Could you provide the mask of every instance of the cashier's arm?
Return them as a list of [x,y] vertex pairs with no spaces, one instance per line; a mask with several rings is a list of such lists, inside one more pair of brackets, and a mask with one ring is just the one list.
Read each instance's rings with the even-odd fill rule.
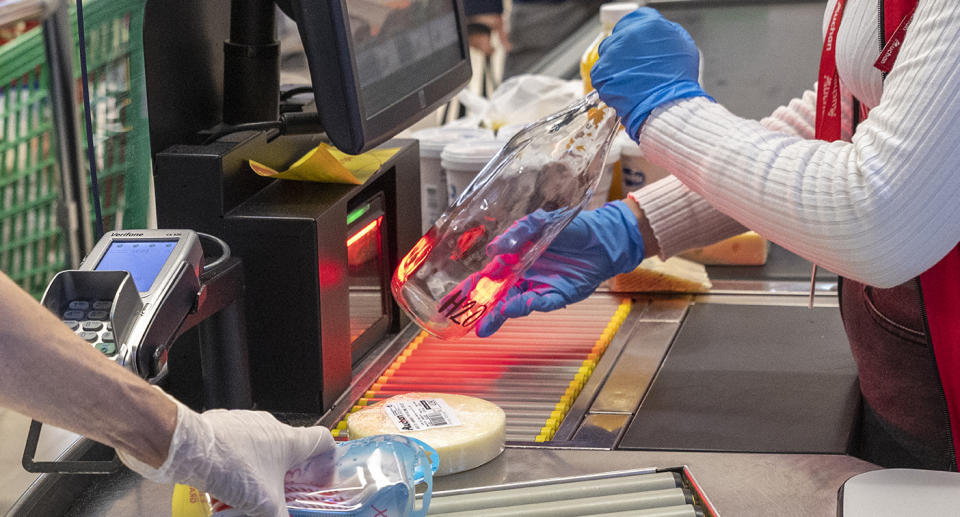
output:
[[0,397],[0,406],[10,408],[37,420],[73,431],[126,452],[152,467],[159,467],[166,458],[177,419],[177,406],[161,392],[104,356],[76,335],[53,314],[41,306],[0,271]]

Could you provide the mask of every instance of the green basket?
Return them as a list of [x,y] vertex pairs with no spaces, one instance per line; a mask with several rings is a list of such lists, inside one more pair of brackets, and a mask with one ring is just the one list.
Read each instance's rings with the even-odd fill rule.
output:
[[[56,272],[76,265],[67,263],[65,219],[85,220],[77,214],[67,214],[59,202],[61,181],[56,154],[56,134],[50,109],[48,71],[41,31],[39,27],[0,47],[0,269],[37,298]],[[89,0],[83,3],[88,73],[100,194],[105,230],[145,227],[147,222],[150,170],[149,132],[147,123],[142,42],[143,11],[146,0]],[[74,53],[74,76],[80,78],[79,53]],[[74,38],[77,42],[75,12],[71,11]]]

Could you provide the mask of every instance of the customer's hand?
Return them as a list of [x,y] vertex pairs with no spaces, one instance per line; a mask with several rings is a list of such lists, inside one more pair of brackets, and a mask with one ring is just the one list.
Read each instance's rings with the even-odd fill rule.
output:
[[321,427],[295,428],[279,422],[266,412],[214,410],[199,414],[178,403],[177,424],[166,461],[158,468],[153,468],[121,452],[120,457],[125,464],[148,479],[163,483],[183,483],[208,492],[219,500],[253,517],[288,517],[284,494],[284,477],[287,471],[311,457],[334,449],[334,442],[328,429]]
[[[507,319],[524,316],[533,311],[552,311],[586,298],[605,280],[617,274],[631,271],[644,259],[644,246],[635,215],[623,201],[615,201],[596,210],[582,212],[558,234],[547,249],[501,302],[497,303],[480,321],[477,327],[477,336],[484,337],[493,334]],[[502,236],[488,245],[488,254],[509,256],[513,247],[522,246],[537,236],[543,220],[532,215],[518,221]],[[514,238],[519,235],[528,238]]]
[[611,36],[605,39],[599,47],[599,58],[591,71],[591,79],[602,100],[616,110],[631,137],[636,139],[642,125],[652,110],[661,105],[679,99],[703,96],[709,97],[703,90],[698,81],[700,54],[692,38],[681,26],[664,18],[655,9],[644,7],[626,16],[617,23]]

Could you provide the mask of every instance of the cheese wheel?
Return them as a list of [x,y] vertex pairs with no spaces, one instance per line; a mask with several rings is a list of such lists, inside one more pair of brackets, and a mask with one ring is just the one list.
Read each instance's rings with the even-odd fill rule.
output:
[[612,283],[612,290],[618,292],[667,292],[696,293],[709,291],[712,285],[702,264],[675,257],[663,261],[655,257],[645,259],[634,271],[615,276]]
[[768,241],[755,232],[750,231],[721,241],[706,247],[692,249],[680,255],[681,257],[698,262],[705,265],[764,265],[767,260],[769,245]]
[[[420,439],[438,451],[439,467],[435,475],[440,476],[472,469],[493,459],[503,451],[505,442],[505,413],[499,406],[481,399],[464,395],[433,393],[409,393],[395,396],[374,405],[359,410],[347,416],[347,429],[351,439],[382,434],[398,434]],[[442,421],[442,426],[430,425]],[[451,420],[457,424],[449,425]]]

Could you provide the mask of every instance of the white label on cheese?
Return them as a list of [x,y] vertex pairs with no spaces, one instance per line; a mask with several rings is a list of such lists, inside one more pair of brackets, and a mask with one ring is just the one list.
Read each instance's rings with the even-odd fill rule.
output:
[[389,402],[384,404],[384,411],[400,431],[418,431],[435,428],[450,427],[462,425],[456,414],[448,404],[443,399],[417,399],[415,400],[402,400]]

